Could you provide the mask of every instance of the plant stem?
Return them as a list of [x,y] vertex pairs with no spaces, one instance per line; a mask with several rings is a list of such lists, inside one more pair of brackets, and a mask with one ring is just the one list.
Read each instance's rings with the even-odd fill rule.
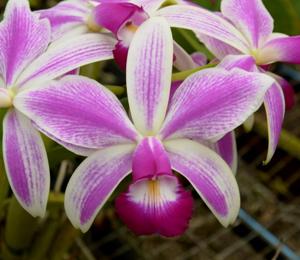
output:
[[51,252],[50,259],[51,260],[59,260],[64,259],[64,255],[66,254],[73,244],[80,233],[80,231],[74,228],[68,220],[67,220],[59,227],[60,231],[55,240],[49,252]]
[[200,71],[204,69],[211,68],[215,67],[217,65],[216,63],[212,63],[210,64],[209,64],[195,68],[195,69],[188,70],[180,72],[179,72],[172,74],[172,81],[182,81],[186,79],[189,76],[196,72]]
[[14,196],[10,201],[10,203],[6,220],[6,224],[4,234],[5,243],[3,243],[3,259],[8,260],[13,260],[22,259],[24,253],[29,247],[36,231],[38,225],[39,219],[33,217],[22,208]]

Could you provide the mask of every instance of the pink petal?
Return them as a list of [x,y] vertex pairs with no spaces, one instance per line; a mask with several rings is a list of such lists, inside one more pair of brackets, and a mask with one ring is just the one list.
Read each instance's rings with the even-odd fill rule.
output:
[[165,147],[168,152],[171,163],[173,169],[182,174],[192,185],[222,225],[227,226],[235,221],[240,207],[240,195],[236,180],[228,165],[223,161],[221,157],[212,150],[199,143],[186,139],[178,139],[164,142]]
[[81,26],[87,26],[86,21],[92,9],[86,1],[79,0],[63,1],[51,8],[37,11],[40,16],[40,18],[44,18],[48,19],[51,25],[52,36],[52,40],[56,40],[61,37],[73,30]]
[[42,140],[37,130],[34,129],[30,121],[19,112],[15,110],[9,110],[4,119],[3,132],[3,155],[8,179],[11,187],[15,195],[22,207],[30,213],[34,217],[38,216],[43,217],[46,212],[46,207],[50,186],[50,174],[46,151]]
[[137,4],[138,2],[148,14],[151,14],[158,10],[161,5],[166,1],[164,0],[136,0]]
[[191,56],[178,44],[174,41],[174,50],[175,60],[174,64],[175,68],[179,70],[180,71],[189,70],[197,67],[198,66],[202,66],[197,64],[196,64]]
[[251,72],[255,72],[258,70],[256,64],[255,60],[252,56],[246,55],[228,55],[219,63],[217,67],[223,68],[227,70],[232,70],[230,69],[238,68]]
[[247,52],[248,48],[248,44],[244,37],[234,26],[224,19],[216,14],[203,8],[193,6],[185,5],[173,5],[160,9],[156,14],[167,19],[170,26],[175,27],[183,28],[192,30],[197,33],[205,35],[221,41],[235,48],[243,53]]
[[270,35],[273,30],[273,20],[271,16],[261,0],[223,0],[221,4],[221,10],[223,15],[228,19],[245,35],[247,39],[251,44],[251,48],[259,48]]
[[267,92],[265,96],[264,103],[266,111],[267,117],[268,127],[269,141],[268,152],[267,157],[265,163],[267,163],[270,161],[274,154],[278,143],[281,131],[283,121],[285,112],[285,107],[284,96],[281,87],[276,81],[272,86]]
[[290,63],[299,64],[300,62],[300,48],[299,50],[300,42],[300,36],[285,36],[281,37],[277,37],[269,41],[264,45],[259,54],[259,63],[262,64],[268,64],[280,61],[281,62],[286,62]]
[[76,35],[67,39],[61,39],[51,44],[45,53],[38,58],[26,68],[18,79],[17,83],[22,86],[34,85],[38,85],[47,81],[54,79],[82,66],[91,63],[112,58],[112,53],[115,43],[115,42],[111,37],[98,34],[86,34],[84,35]]
[[215,148],[217,152],[224,160],[230,167],[233,173],[236,174],[237,170],[238,163],[237,150],[235,135],[234,131],[232,131],[227,134],[216,143]]
[[66,189],[65,198],[65,208],[67,216],[75,227],[80,229],[85,233],[90,227],[97,214],[121,181],[131,172],[131,161],[134,145],[118,145],[112,147],[100,150],[89,157],[76,169],[71,178]]
[[50,41],[50,26],[47,20],[39,20],[38,16],[30,11],[28,0],[10,0],[7,4],[3,20],[0,25],[0,74],[3,78],[6,84],[9,85],[14,84],[17,78],[24,68],[25,68],[38,56],[45,51]]
[[245,121],[251,114],[257,110],[262,103],[265,93],[269,87],[273,84],[274,80],[262,73],[252,73],[237,69],[233,69],[229,71],[219,68],[207,69],[194,74],[185,80],[180,87],[175,93],[171,101],[169,110],[160,133],[162,139],[166,138],[170,139],[175,138],[186,138],[200,140],[207,140],[217,138],[231,131]]
[[21,111],[34,121],[44,133],[54,137],[62,143],[67,143],[85,148],[95,149],[123,143],[131,143],[139,136],[128,118],[124,109],[117,98],[110,91],[95,81],[81,76],[67,76],[59,81],[51,81],[40,87],[34,88],[30,88],[19,93],[14,100],[14,105]]
[[128,190],[120,195],[116,200],[116,210],[119,216],[132,231],[138,235],[142,235],[159,234],[167,237],[171,237],[180,235],[187,229],[189,221],[192,215],[193,205],[193,199],[190,192],[185,191],[178,181],[176,177],[167,175],[163,175],[154,180],[143,180],[137,181],[130,185]]
[[171,81],[172,66],[173,60],[173,41],[171,31],[166,21],[162,18],[151,18],[141,25],[135,34],[129,49],[127,64],[127,90],[130,109],[133,121],[136,127],[142,134],[147,135],[156,133],[159,129],[164,119],[168,104]]
[[155,178],[161,175],[171,175],[172,173],[170,162],[167,154],[160,140],[154,137],[147,137],[141,140],[136,149],[133,156],[132,171],[133,169],[133,179],[134,181],[145,178],[150,179]]

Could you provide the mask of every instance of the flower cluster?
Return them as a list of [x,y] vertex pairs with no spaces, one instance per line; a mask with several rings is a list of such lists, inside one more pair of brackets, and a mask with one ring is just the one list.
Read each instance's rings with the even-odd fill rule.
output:
[[[131,173],[130,183],[126,191],[120,194],[115,201],[116,212],[126,225],[137,234],[143,235],[156,233],[165,236],[176,236],[184,232],[192,215],[193,197],[182,183],[181,175],[190,183],[222,225],[227,226],[235,221],[240,207],[240,196],[235,176],[237,159],[234,129],[244,123],[249,125],[254,112],[263,104],[266,110],[269,134],[269,144],[266,163],[270,161],[277,146],[285,111],[285,100],[289,87],[284,80],[268,71],[269,65],[276,62],[300,63],[300,37],[273,33],[273,20],[260,0],[222,0],[220,13],[215,13],[187,1],[172,1],[172,5],[165,5],[165,0],[66,0],[47,10],[31,11],[27,0],[9,0],[0,27],[0,108],[8,108],[3,123],[3,154],[8,178],[12,189],[20,204],[33,216],[45,215],[50,183],[50,175],[46,151],[39,131],[76,154],[87,157],[74,172],[68,184],[65,195],[65,205],[66,213],[73,225],[85,232],[89,229],[97,214],[122,180]],[[130,112],[126,111],[115,95],[95,80],[78,75],[78,69],[84,65],[112,58],[126,73],[126,88]],[[171,26],[192,30],[203,44],[215,55],[214,67],[206,66],[207,60],[202,54],[196,53],[191,56],[172,38]],[[172,81],[173,67],[180,71],[199,68],[199,70],[182,81]]]

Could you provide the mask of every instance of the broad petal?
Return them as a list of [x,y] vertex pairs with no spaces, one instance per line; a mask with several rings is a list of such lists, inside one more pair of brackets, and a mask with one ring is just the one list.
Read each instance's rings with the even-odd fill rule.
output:
[[171,164],[173,169],[185,176],[220,222],[225,227],[234,222],[238,214],[240,206],[240,195],[236,180],[228,165],[212,150],[200,144],[190,140],[184,139],[179,139],[175,140],[164,142],[166,150],[168,151]]
[[40,20],[38,16],[30,11],[28,0],[10,0],[7,4],[3,20],[0,25],[0,73],[7,85],[13,84],[23,69],[27,67],[35,58],[45,51],[50,41],[50,26],[48,21],[44,19]]
[[262,64],[268,64],[280,61],[281,62],[286,62],[295,64],[299,64],[300,62],[300,48],[299,50],[300,42],[300,36],[285,36],[281,37],[277,37],[267,42],[261,50],[259,54],[259,63]]
[[228,55],[219,63],[217,67],[223,68],[227,70],[232,70],[230,69],[238,68],[251,72],[255,72],[258,70],[256,64],[255,60],[252,56],[246,55]]
[[264,103],[265,108],[267,117],[268,129],[269,141],[267,157],[264,163],[268,163],[274,155],[279,139],[285,112],[285,104],[283,92],[279,84],[276,81],[272,86],[267,92],[265,96]]
[[51,25],[52,36],[52,41],[57,39],[61,37],[80,26],[86,24],[89,15],[91,11],[91,8],[86,1],[78,0],[71,0],[67,1],[63,1],[51,8],[37,11],[40,16],[40,18],[44,18],[48,19]]
[[131,171],[132,155],[134,149],[134,145],[119,145],[101,150],[96,152],[81,163],[79,167],[76,169],[71,178],[66,189],[65,198],[65,209],[68,217],[74,226],[74,227],[79,228],[85,233],[90,227],[97,214],[112,193],[118,185]]
[[261,73],[246,72],[240,69],[233,69],[229,71],[219,68],[207,69],[194,74],[185,80],[175,93],[171,101],[169,110],[160,133],[162,139],[166,138],[170,139],[175,138],[187,138],[201,140],[207,140],[217,138],[231,131],[245,121],[251,114],[257,110],[262,103],[266,90],[273,84],[274,80],[270,77]]
[[62,143],[66,143],[87,148],[95,149],[117,144],[133,142],[137,138],[137,134],[132,124],[129,120],[124,109],[116,97],[108,90],[95,81],[81,76],[67,76],[59,81],[51,81],[41,87],[34,88],[30,88],[19,93],[14,100],[14,105],[36,123],[39,128],[46,134],[53,136]]
[[83,35],[76,35],[67,39],[63,38],[51,44],[45,53],[37,59],[22,73],[17,82],[19,86],[37,85],[43,82],[54,79],[84,65],[98,61],[109,59],[113,58],[113,51],[115,43],[115,40],[108,36],[99,34],[87,34]]
[[130,109],[134,124],[141,133],[145,135],[155,134],[159,130],[164,119],[168,104],[171,83],[171,79],[173,56],[173,41],[171,31],[166,21],[162,18],[155,17],[148,20],[139,27],[131,43],[129,50],[127,64],[127,90]]
[[154,180],[142,180],[135,182],[129,186],[128,190],[120,195],[116,200],[116,210],[119,216],[132,231],[138,235],[143,235],[158,234],[169,237],[181,235],[188,228],[188,223],[192,215],[193,205],[193,199],[191,193],[185,190],[180,184],[175,176],[163,175]]
[[213,38],[221,41],[235,48],[243,53],[246,53],[248,49],[248,44],[241,33],[231,24],[227,21],[221,17],[203,8],[186,5],[174,5],[159,9],[156,15],[166,18],[171,27],[176,27],[183,28],[193,30],[195,33],[199,33]]
[[22,207],[30,213],[34,217],[38,216],[43,217],[46,211],[46,207],[50,186],[50,174],[46,151],[40,135],[37,130],[35,130],[29,120],[16,110],[9,110],[4,119],[3,134],[3,152],[6,171],[10,185],[15,195]]
[[237,170],[238,162],[237,150],[235,134],[234,131],[231,131],[222,138],[215,144],[215,148],[218,153],[225,161],[230,167],[233,173],[236,174]]
[[223,0],[221,4],[221,8],[222,14],[234,24],[247,38],[250,43],[252,48],[259,48],[262,43],[269,37],[273,30],[273,20],[271,16],[261,0]]

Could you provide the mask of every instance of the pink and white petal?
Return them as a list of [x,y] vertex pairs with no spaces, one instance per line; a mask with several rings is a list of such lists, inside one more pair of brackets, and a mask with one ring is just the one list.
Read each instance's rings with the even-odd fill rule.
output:
[[128,54],[127,65],[127,90],[130,109],[133,121],[137,129],[144,135],[153,135],[158,132],[164,119],[168,105],[171,82],[171,78],[173,58],[173,41],[170,27],[164,19],[159,17],[149,19],[139,27],[131,43]]
[[191,6],[187,5],[173,5],[161,9],[157,11],[156,15],[164,17],[172,27],[177,27],[182,28],[189,29],[193,31],[213,38],[221,41],[235,48],[243,53],[246,53],[248,49],[248,44],[243,35],[229,22],[224,19],[218,15],[212,12],[200,7]]
[[195,52],[191,54],[191,56],[195,64],[199,66],[203,66],[207,64],[208,60],[207,62],[207,56],[203,53],[199,52]]
[[264,163],[267,164],[272,158],[275,152],[279,139],[282,127],[285,111],[285,104],[283,92],[280,85],[276,81],[272,86],[267,92],[264,99],[264,104],[266,112],[267,117],[268,129],[269,141],[267,157]]
[[139,142],[133,155],[132,168],[133,182],[138,180],[147,178],[148,179],[153,179],[159,176],[164,175],[172,175],[171,165],[167,154],[163,146],[162,142],[158,139],[154,137],[147,137]]
[[[194,61],[192,57],[178,44],[174,41],[174,54],[175,56],[174,67],[180,71],[189,70],[197,67],[198,66]],[[201,66],[200,64],[199,66]]]
[[277,37],[267,42],[262,48],[259,53],[259,63],[262,64],[268,64],[276,62],[286,62],[295,64],[299,64],[300,62],[300,48],[299,50],[300,42],[300,36],[286,36],[284,37]]
[[10,0],[7,5],[5,10],[4,19],[0,25],[0,73],[7,85],[13,84],[23,69],[27,67],[35,58],[45,51],[50,41],[51,32],[49,23],[46,19],[40,20],[38,16],[31,12],[28,1],[26,0]]
[[267,90],[274,82],[272,78],[262,73],[249,72],[236,68],[229,71],[221,68],[213,68],[204,70],[196,73],[185,80],[175,93],[171,101],[168,112],[160,133],[162,139],[186,138],[200,140],[209,140],[220,137],[236,128],[241,124],[253,113],[259,108],[263,101],[263,98]]
[[43,54],[30,65],[24,71],[18,79],[17,83],[21,86],[38,85],[49,80],[51,80],[63,75],[71,70],[76,69],[84,65],[98,61],[105,60],[113,58],[113,51],[115,43],[115,40],[109,36],[98,34],[86,34],[84,35],[76,35],[67,39],[63,38],[51,44],[45,53]]
[[228,55],[219,63],[217,67],[223,68],[227,70],[230,70],[234,68],[238,68],[251,72],[256,72],[258,71],[255,60],[252,56],[248,55]]
[[192,215],[193,207],[193,199],[190,191],[185,191],[175,176],[163,175],[154,180],[142,180],[135,182],[129,186],[128,190],[118,196],[115,202],[117,214],[132,231],[138,235],[142,235],[159,234],[167,237],[171,237],[180,235],[188,228],[188,224]]
[[67,143],[85,148],[95,149],[123,143],[129,143],[133,142],[137,139],[138,135],[121,104],[114,94],[97,82],[82,76],[67,76],[58,81],[50,81],[42,86],[34,88],[30,88],[19,93],[14,99],[14,105],[31,119],[44,133],[54,137],[62,143]]
[[[281,77],[277,75],[276,75],[277,77],[275,78],[280,85],[282,89],[284,96],[285,102],[285,106],[286,110],[291,110],[294,106],[296,102],[296,95],[295,91],[293,87],[288,81]],[[274,76],[274,75],[275,74],[271,75]]]
[[222,14],[234,24],[246,37],[249,42],[251,47],[256,49],[260,47],[271,34],[273,30],[273,19],[261,0],[223,0],[221,4],[221,8]]
[[67,1],[63,1],[51,8],[37,11],[40,16],[40,18],[44,18],[48,19],[51,25],[52,37],[52,41],[58,39],[63,36],[70,31],[77,28],[78,26],[85,25],[85,27],[89,14],[90,16],[91,8],[86,1],[78,0],[69,0]]
[[160,8],[161,6],[165,1],[166,0],[136,0],[137,4],[138,2],[146,12],[151,15],[152,14]]
[[227,44],[220,40],[218,40],[212,37],[201,34],[196,32],[196,34],[197,38],[201,41],[212,54],[214,54],[217,59],[220,60],[224,59],[227,55],[239,55],[243,53],[230,45]]
[[230,167],[233,173],[236,174],[237,171],[238,161],[237,151],[236,140],[234,131],[231,131],[222,138],[215,144],[215,148],[217,152]]
[[165,147],[168,152],[171,163],[173,169],[177,171],[185,177],[192,185],[209,208],[220,222],[225,227],[234,222],[238,214],[240,207],[240,195],[236,180],[231,170],[227,164],[217,153],[201,144],[187,139],[178,139],[164,142]]
[[135,147],[134,145],[117,145],[96,152],[81,163],[80,166],[76,169],[71,178],[66,189],[65,198],[65,208],[67,216],[76,228],[80,228],[85,233],[90,227],[97,214],[121,181],[131,172],[132,154]]
[[17,199],[24,209],[29,212],[32,216],[37,217],[35,216],[43,217],[46,212],[46,207],[50,186],[50,174],[46,151],[41,137],[36,129],[32,125],[29,119],[16,110],[12,109],[7,112],[7,113],[4,119],[3,132],[3,155],[8,179],[11,187]]

